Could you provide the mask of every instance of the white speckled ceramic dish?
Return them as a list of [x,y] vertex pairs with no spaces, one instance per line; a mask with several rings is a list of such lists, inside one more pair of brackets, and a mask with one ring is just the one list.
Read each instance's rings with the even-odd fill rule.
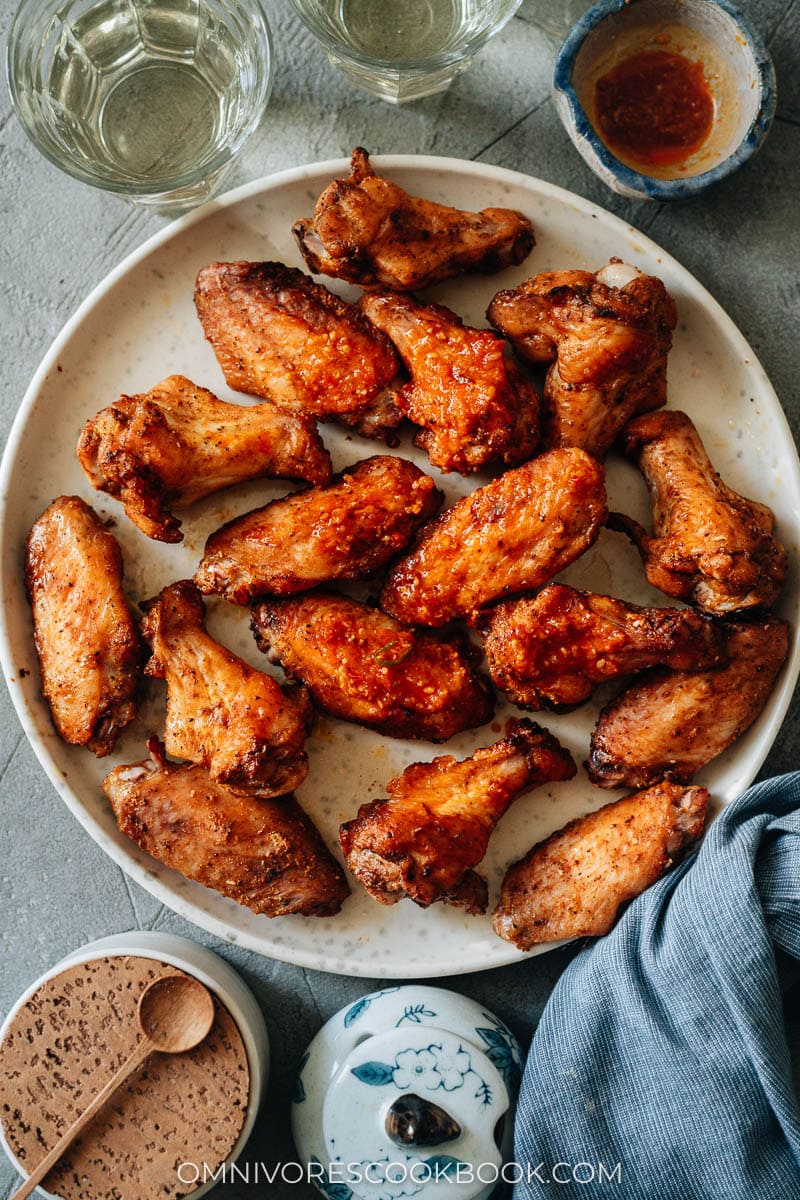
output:
[[[140,717],[105,761],[63,743],[54,732],[40,689],[21,567],[25,535],[36,516],[59,493],[79,493],[114,524],[127,564],[126,586],[133,601],[149,597],[170,581],[192,575],[207,535],[221,522],[288,490],[282,483],[256,482],[210,498],[184,515],[185,541],[177,547],[144,539],[113,500],[91,490],[72,452],[83,422],[122,392],[143,392],[168,374],[179,371],[231,401],[244,399],[229,390],[193,311],[193,282],[199,266],[217,259],[278,259],[301,266],[290,232],[293,219],[311,212],[316,195],[347,166],[340,161],[299,168],[244,187],[163,231],[128,258],[96,289],[60,334],[31,384],[11,434],[2,469],[2,613],[0,629],[3,668],[24,729],[56,789],[93,837],[131,876],[173,909],[217,935],[263,954],[317,969],[373,977],[432,977],[498,966],[524,957],[492,933],[489,916],[473,917],[443,905],[425,911],[408,902],[381,908],[353,882],[353,895],[336,918],[262,918],[160,866],[121,835],[99,784],[115,764],[142,759],[146,732],[162,727],[162,685],[153,682]],[[775,393],[749,346],[719,306],[689,273],[640,233],[587,201],[540,181],[482,164],[422,157],[385,157],[375,164],[408,190],[467,209],[504,204],[529,214],[537,231],[537,245],[525,264],[494,277],[466,277],[429,292],[478,325],[493,293],[536,272],[565,267],[598,268],[615,254],[661,276],[677,301],[680,319],[669,364],[669,403],[691,413],[717,467],[732,486],[773,506],[793,567],[779,610],[797,624],[800,467],[789,430]],[[352,817],[362,802],[385,794],[385,783],[412,761],[450,752],[461,757],[493,741],[509,709],[500,709],[494,725],[456,737],[444,747],[390,740],[354,726],[323,719],[309,745],[312,771],[297,794],[334,848],[340,821]],[[499,824],[484,863],[494,901],[505,866],[557,826],[622,794],[592,788],[582,770],[574,781],[533,792],[517,801]],[[747,735],[699,776],[721,805],[731,800],[753,779],[781,725],[800,666],[797,638],[766,710]],[[666,603],[645,584],[638,556],[621,535],[604,532],[592,551],[565,573],[568,581],[638,602]],[[249,612],[220,601],[209,605],[211,632],[259,668],[268,669],[248,630]],[[644,484],[634,468],[612,456],[608,464],[610,505],[646,521],[650,515]],[[608,696],[603,695],[568,716],[542,718],[582,763],[599,704]],[[382,449],[329,425],[322,428],[337,468]],[[450,499],[479,484],[450,476],[440,481]],[[398,450],[429,470],[427,459],[406,442]]]

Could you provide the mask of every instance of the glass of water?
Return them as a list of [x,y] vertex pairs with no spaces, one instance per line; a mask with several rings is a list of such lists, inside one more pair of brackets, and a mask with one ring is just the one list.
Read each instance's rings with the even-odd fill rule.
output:
[[475,53],[511,19],[523,0],[323,0],[290,0],[302,20],[321,43],[331,63],[345,73],[358,87],[395,103],[416,99],[445,90],[459,73],[467,67]]
[[83,182],[117,193],[136,203],[167,209],[187,208],[208,198],[219,183],[231,160],[259,123],[269,97],[273,77],[270,30],[258,0],[23,0],[12,25],[8,49],[8,77],[15,109],[28,136],[49,160]]

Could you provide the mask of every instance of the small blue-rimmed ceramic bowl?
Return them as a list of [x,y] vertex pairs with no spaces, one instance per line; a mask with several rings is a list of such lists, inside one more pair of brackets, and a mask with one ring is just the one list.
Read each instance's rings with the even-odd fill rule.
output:
[[[760,37],[744,17],[725,0],[601,0],[574,25],[556,59],[553,88],[554,103],[572,141],[593,171],[615,192],[632,198],[661,200],[690,197],[738,168],[760,148],[771,124],[776,104],[775,68]],[[704,74],[715,103],[712,131],[701,147],[679,164],[643,168],[623,155],[612,153],[599,135],[595,103],[596,81],[625,59],[647,49],[664,49],[703,64]]]

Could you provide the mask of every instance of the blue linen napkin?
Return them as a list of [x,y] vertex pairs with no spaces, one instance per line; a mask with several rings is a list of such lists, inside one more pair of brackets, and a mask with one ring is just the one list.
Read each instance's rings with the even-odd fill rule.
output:
[[557,984],[535,1032],[524,1076],[516,1121],[515,1161],[528,1169],[514,1191],[515,1200],[548,1197],[620,1200],[800,1200],[800,1114],[792,1080],[781,994],[782,976],[800,960],[800,776],[798,772],[755,785],[724,810],[710,828],[698,852],[631,904],[613,931],[577,956]]

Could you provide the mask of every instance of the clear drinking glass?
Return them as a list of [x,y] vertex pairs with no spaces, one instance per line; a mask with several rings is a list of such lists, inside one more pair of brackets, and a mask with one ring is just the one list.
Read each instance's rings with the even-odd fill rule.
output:
[[459,73],[467,67],[475,53],[509,21],[519,7],[522,0],[350,0],[290,0],[299,16],[321,43],[331,63],[345,73],[358,87],[395,103],[415,99],[445,90]]
[[162,208],[186,208],[209,197],[238,150],[258,124],[268,100],[273,79],[270,30],[258,0],[23,0],[12,25],[8,48],[8,78],[15,110],[29,138],[54,164],[86,183],[120,194],[136,203]]

